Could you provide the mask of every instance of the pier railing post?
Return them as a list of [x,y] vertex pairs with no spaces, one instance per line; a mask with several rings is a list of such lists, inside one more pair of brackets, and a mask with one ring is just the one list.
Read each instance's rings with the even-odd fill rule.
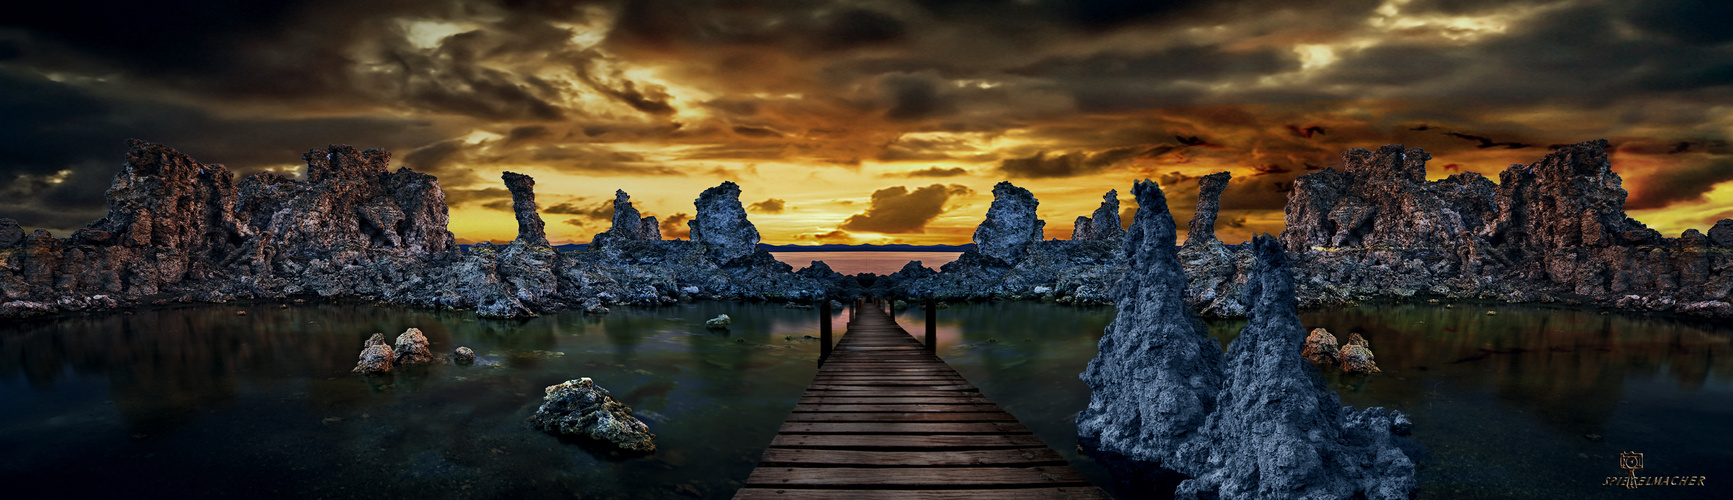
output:
[[819,361],[820,367],[832,351],[832,340],[831,307],[829,299],[821,300],[819,316],[821,347],[821,355]]
[[925,300],[925,337],[926,349],[931,353],[936,353],[936,306],[934,298],[929,296]]

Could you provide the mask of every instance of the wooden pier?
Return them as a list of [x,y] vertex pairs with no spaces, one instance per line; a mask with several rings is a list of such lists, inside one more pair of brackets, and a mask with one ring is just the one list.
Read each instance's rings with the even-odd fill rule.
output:
[[[998,407],[932,352],[931,305],[926,346],[898,326],[880,302],[855,302],[846,333],[834,349],[826,349],[817,374],[735,499],[938,498],[1109,498],[1013,417]],[[828,311],[822,321],[828,334]]]

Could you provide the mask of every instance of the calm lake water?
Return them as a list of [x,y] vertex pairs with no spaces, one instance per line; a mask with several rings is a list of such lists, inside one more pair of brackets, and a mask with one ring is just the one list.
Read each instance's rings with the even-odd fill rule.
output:
[[846,252],[772,252],[773,257],[792,266],[797,270],[808,267],[812,261],[823,261],[836,272],[849,275],[864,273],[872,273],[880,275],[890,274],[899,270],[909,261],[921,261],[923,266],[936,270],[941,266],[957,259],[962,252]]
[[[12,497],[382,497],[679,498],[677,490],[727,499],[745,478],[817,369],[817,313],[771,304],[700,303],[657,308],[618,308],[603,318],[563,313],[520,322],[475,320],[471,315],[351,304],[291,306],[205,306],[0,325],[0,476]],[[1323,373],[1347,405],[1392,407],[1412,415],[1416,438],[1429,450],[1420,467],[1421,498],[1711,498],[1723,488],[1647,487],[1632,491],[1600,486],[1607,476],[1626,475],[1616,462],[1620,451],[1646,454],[1641,476],[1700,475],[1712,485],[1733,479],[1733,326],[1585,310],[1459,304],[1452,310],[1439,305],[1372,305],[1302,314],[1305,324],[1368,337],[1384,374],[1362,377]],[[939,312],[939,354],[1097,483],[1113,489],[1117,479],[1077,450],[1073,415],[1088,403],[1088,391],[1077,378],[1114,311],[1033,303],[961,305]],[[523,422],[539,404],[543,386],[587,375],[636,410],[657,435],[659,450],[649,457],[617,458],[528,429]],[[443,364],[372,379],[349,374],[363,341],[372,332],[398,333],[411,326],[423,329],[438,353],[468,345],[483,357],[474,367]],[[704,329],[702,320],[724,312],[735,318],[727,333]],[[912,333],[923,330],[921,311],[908,309],[898,319]],[[1225,343],[1243,323],[1217,321],[1210,326]],[[1121,498],[1162,498],[1142,491],[1113,490]]]

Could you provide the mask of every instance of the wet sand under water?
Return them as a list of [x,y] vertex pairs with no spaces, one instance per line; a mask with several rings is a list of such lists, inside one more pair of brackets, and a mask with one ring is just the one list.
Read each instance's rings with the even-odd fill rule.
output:
[[[658,308],[618,308],[604,318],[565,313],[519,322],[476,320],[472,315],[359,305],[201,306],[0,325],[0,478],[26,497],[391,497],[666,498],[687,495],[727,499],[745,478],[817,369],[817,312],[765,304],[700,303]],[[1733,325],[1587,310],[1515,306],[1372,305],[1301,313],[1307,327],[1323,326],[1342,337],[1357,330],[1370,341],[1383,374],[1355,377],[1324,369],[1323,378],[1351,406],[1386,406],[1409,414],[1428,455],[1420,461],[1421,498],[1712,498],[1722,488],[1648,487],[1632,490],[1600,486],[1607,477],[1627,475],[1616,460],[1621,451],[1645,453],[1643,476],[1700,475],[1714,486],[1733,476],[1733,346]],[[1086,474],[1124,499],[1166,497],[1131,485],[1078,451],[1073,417],[1089,400],[1078,378],[1114,311],[1020,302],[961,305],[939,312],[940,355]],[[634,408],[658,436],[658,452],[648,457],[613,457],[527,429],[522,421],[539,405],[542,387],[586,375]],[[468,345],[483,357],[476,366],[441,364],[372,379],[349,374],[364,339],[374,331],[394,336],[411,325],[423,329],[438,354]],[[728,332],[705,329],[701,321],[725,312],[735,318]],[[898,318],[910,332],[922,331],[922,312],[910,308]],[[1244,323],[1223,320],[1210,326],[1226,343]]]

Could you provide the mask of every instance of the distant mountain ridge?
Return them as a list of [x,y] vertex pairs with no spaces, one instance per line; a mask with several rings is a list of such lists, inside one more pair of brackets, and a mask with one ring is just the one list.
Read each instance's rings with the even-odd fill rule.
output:
[[903,252],[962,252],[975,248],[974,243],[959,245],[919,245],[899,244],[877,245],[870,244],[860,245],[827,244],[823,245],[801,245],[797,244],[781,245],[774,245],[759,243],[757,249],[773,252],[825,252],[858,251]]

